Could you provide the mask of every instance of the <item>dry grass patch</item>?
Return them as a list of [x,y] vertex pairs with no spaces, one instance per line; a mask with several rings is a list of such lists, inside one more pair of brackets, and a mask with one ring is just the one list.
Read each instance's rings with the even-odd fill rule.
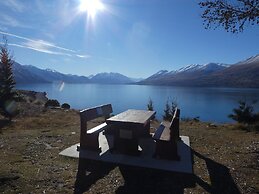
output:
[[[180,123],[180,133],[190,137],[194,161],[194,176],[190,177],[179,174],[147,169],[125,166],[120,166],[92,161],[86,160],[80,160],[59,156],[58,153],[64,149],[74,144],[79,142],[80,124],[78,112],[71,110],[67,111],[61,110],[48,110],[34,116],[18,118],[8,125],[2,123],[0,137],[0,159],[1,163],[0,170],[0,193],[71,193],[75,192],[96,193],[214,193],[233,193],[237,192],[246,193],[254,193],[259,192],[259,158],[258,154],[259,150],[259,135],[254,132],[247,132],[239,130],[233,125],[212,125],[205,123],[188,121]],[[97,125],[104,120],[94,120],[89,127]],[[155,128],[160,124],[157,120],[150,125]]]

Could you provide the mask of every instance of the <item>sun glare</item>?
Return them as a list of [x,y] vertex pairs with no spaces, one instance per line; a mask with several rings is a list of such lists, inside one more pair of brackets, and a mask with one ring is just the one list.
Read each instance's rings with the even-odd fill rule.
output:
[[100,11],[104,10],[104,6],[102,2],[99,0],[80,0],[79,11],[82,12],[86,12],[88,16],[88,17],[93,18],[94,18],[97,12]]

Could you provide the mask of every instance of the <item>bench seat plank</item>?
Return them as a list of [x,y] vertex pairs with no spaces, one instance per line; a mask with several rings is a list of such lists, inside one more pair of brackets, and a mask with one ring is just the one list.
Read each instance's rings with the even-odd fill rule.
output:
[[105,123],[103,123],[95,127],[88,130],[87,129],[87,134],[98,133],[105,129],[107,126],[107,124]]
[[154,135],[153,138],[154,140],[169,141],[170,141],[170,129],[166,127],[162,124],[160,124],[160,125],[157,130],[156,130]]

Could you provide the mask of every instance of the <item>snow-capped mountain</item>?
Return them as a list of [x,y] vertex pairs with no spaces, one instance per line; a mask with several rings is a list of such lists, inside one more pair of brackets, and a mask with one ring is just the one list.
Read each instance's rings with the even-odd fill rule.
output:
[[88,83],[89,81],[88,77],[68,74],[63,74],[51,69],[40,69],[34,66],[30,65],[22,65],[16,62],[14,62],[13,67],[13,71],[16,82],[17,83],[48,83],[57,82],[76,83]]
[[128,77],[119,73],[109,72],[111,73],[102,72],[104,73],[99,73],[91,77],[90,80],[92,83],[109,84],[126,84],[135,82],[134,79]]
[[164,70],[159,71],[156,73],[147,78],[146,80],[158,80],[161,78],[167,77],[180,75],[187,74],[191,74],[195,73],[196,75],[199,71],[199,74],[204,73],[202,74],[207,74],[221,70],[229,66],[225,64],[215,63],[207,63],[209,64],[202,65],[194,64],[183,67],[177,70],[170,71]]
[[232,87],[259,87],[259,55],[256,55],[240,62],[231,65],[220,63],[209,63],[204,65],[194,64],[169,72],[167,70],[163,70],[158,72],[144,80],[138,83],[140,84],[163,85],[191,86],[209,86]]
[[63,74],[51,69],[43,70],[31,65],[21,65],[18,63],[14,62],[13,69],[14,76],[17,83],[45,83],[60,82],[62,81],[68,83],[89,83],[112,84],[123,84],[134,83],[138,81],[137,84],[166,85],[186,86],[231,87],[259,87],[259,54],[231,65],[219,63],[210,63],[202,65],[196,64],[188,65],[177,70],[167,71],[169,70],[162,70],[141,81],[128,77],[118,73],[101,73],[87,77],[68,74]]
[[224,69],[229,66],[229,65],[221,63],[210,63],[202,65],[196,64],[188,65],[188,66],[180,68],[180,69],[175,71],[175,72],[180,73],[189,73],[193,72],[202,71],[209,73],[209,72],[213,72]]
[[246,64],[259,63],[259,54],[254,56],[253,56],[245,60],[241,61],[235,64],[238,64],[236,65],[242,64]]
[[176,70],[177,73],[186,72],[193,72],[199,70],[202,66],[203,65],[193,64],[191,65],[189,65],[185,67],[179,68],[181,69]]
[[158,79],[156,78],[160,79],[159,78],[164,76],[168,74],[169,72],[166,70],[161,70],[156,73],[152,75],[148,78],[146,79]]
[[140,81],[140,79],[138,79],[130,78],[121,74],[117,73],[101,73],[87,77],[85,76],[81,76],[68,74],[64,74],[52,69],[41,69],[31,65],[22,65],[16,62],[14,62],[13,67],[13,71],[16,82],[17,83],[51,83],[55,82],[76,83],[90,83],[111,84],[123,84],[134,83],[138,81]]

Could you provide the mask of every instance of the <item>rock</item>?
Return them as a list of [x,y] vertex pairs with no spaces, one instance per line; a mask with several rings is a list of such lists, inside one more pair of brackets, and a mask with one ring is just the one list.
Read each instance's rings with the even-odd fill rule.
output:
[[46,147],[46,149],[52,149],[52,146],[49,144],[48,143],[44,143],[44,144]]

